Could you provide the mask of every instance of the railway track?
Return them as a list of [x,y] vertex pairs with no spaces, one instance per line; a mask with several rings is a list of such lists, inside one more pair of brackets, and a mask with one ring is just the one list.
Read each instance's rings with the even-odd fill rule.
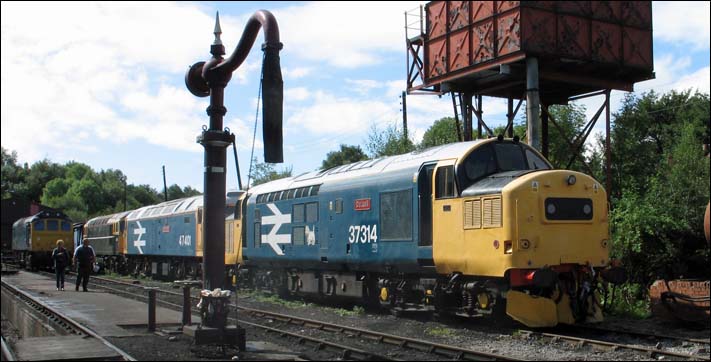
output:
[[[46,322],[50,323],[56,328],[61,329],[61,335],[75,335],[87,339],[95,339],[118,354],[122,360],[129,361],[137,361],[126,352],[112,344],[102,337],[66,315],[51,307],[29,294],[17,288],[5,280],[0,280],[2,288],[30,308],[43,316]],[[3,339],[3,349],[8,348]],[[13,354],[9,350],[8,355]]]
[[[388,344],[450,359],[477,360],[511,360],[511,358],[420,340],[329,323],[278,313],[237,306],[232,306],[252,317],[279,321],[287,325],[292,325],[304,328],[359,337],[374,342]],[[630,344],[612,342],[598,339],[580,337],[573,335],[547,331],[521,330],[517,332],[525,337],[536,337],[550,340],[554,342],[565,341],[578,346],[588,345],[607,350],[630,350],[650,358],[668,357],[673,359],[692,360],[709,360],[709,358],[697,355],[682,353],[661,349],[656,346],[648,347]],[[696,339],[628,331],[615,330],[588,326],[584,326],[580,328],[601,332],[633,335],[637,337],[654,338],[658,340],[674,340],[697,344],[708,347],[710,341],[702,339]],[[177,299],[178,303],[172,303],[165,301],[159,301],[160,304],[172,308],[182,310],[182,294],[170,290],[160,289],[160,293]],[[104,283],[118,285],[128,288],[143,288],[134,284],[101,277],[93,277],[92,279]],[[146,295],[132,293],[103,285],[102,287],[116,293],[130,293],[135,298],[146,299]],[[195,302],[199,299],[195,296],[191,296]],[[247,321],[240,320],[240,323],[252,323]],[[321,343],[316,341],[311,341],[307,343]],[[354,356],[361,355],[358,351]],[[278,333],[285,333],[282,329]]]
[[624,344],[600,340],[553,333],[547,333],[538,331],[526,330],[521,329],[520,333],[527,337],[532,337],[534,336],[547,339],[553,342],[565,341],[580,346],[591,345],[598,348],[613,350],[625,349],[640,352],[645,355],[652,358],[659,358],[660,356],[678,358],[687,360],[704,361],[710,359],[700,356],[653,348],[645,347],[629,344]]
[[[290,324],[326,331],[349,334],[379,342],[418,350],[448,358],[471,360],[486,360],[497,359],[497,355],[488,356],[484,353],[468,350],[453,346],[449,346],[366,330],[308,319],[277,313],[237,306],[238,309],[251,315],[266,318],[277,320]],[[616,343],[597,339],[577,337],[569,334],[551,333],[527,330],[520,332],[529,336],[537,336],[555,341],[566,341],[571,342],[579,346],[588,345],[610,350],[618,350],[623,349],[638,352],[648,357],[656,358],[660,356],[672,357],[676,359],[693,360],[710,360],[701,356],[670,351],[656,348],[644,347],[630,344]],[[634,335],[638,337],[644,337],[660,339],[671,339],[709,345],[709,341],[705,340],[674,337],[636,332],[614,330],[597,328],[600,331]],[[181,298],[183,294],[165,290],[160,292]],[[131,284],[107,279],[112,282],[122,283],[128,286],[135,286]],[[585,326],[586,329],[597,329],[591,326]],[[196,302],[198,297],[192,297]],[[477,353],[470,355],[471,351]]]
[[[498,360],[515,361],[520,360],[515,358],[436,343],[424,340],[404,337],[357,328],[329,323],[282,314],[232,305],[231,306],[257,319],[283,322],[287,325],[292,325],[302,328],[308,328],[330,334],[337,333],[360,338],[367,340],[364,346],[354,347],[328,341],[324,338],[317,338],[298,333],[275,328],[239,318],[239,323],[261,329],[271,333],[294,338],[300,343],[306,343],[311,344],[320,349],[324,348],[339,350],[342,358],[366,360],[396,360],[398,359],[367,351],[363,349],[373,342],[398,347],[405,350],[409,350],[417,357],[428,359],[435,357],[449,359],[479,361],[494,361]],[[147,300],[147,295],[139,294],[97,283],[98,286],[116,294],[123,294],[136,299]],[[91,278],[103,283],[119,285],[129,288],[143,288],[134,284],[100,277]],[[156,303],[169,308],[182,311],[182,304],[159,299]],[[161,294],[168,295],[182,302],[183,295],[169,290],[158,290]],[[191,295],[192,305],[196,304],[199,298]],[[199,312],[193,306],[192,312]]]

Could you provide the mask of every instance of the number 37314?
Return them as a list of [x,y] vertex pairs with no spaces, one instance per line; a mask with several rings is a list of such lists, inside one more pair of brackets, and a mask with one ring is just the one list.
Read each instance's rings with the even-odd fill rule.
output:
[[377,225],[349,225],[349,243],[377,243]]

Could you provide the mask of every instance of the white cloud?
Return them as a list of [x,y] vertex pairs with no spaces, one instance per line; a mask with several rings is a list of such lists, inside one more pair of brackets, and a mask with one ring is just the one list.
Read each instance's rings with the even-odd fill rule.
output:
[[302,78],[307,76],[312,73],[313,68],[309,67],[297,67],[292,69],[287,67],[282,67],[282,74],[284,78],[295,79],[296,79]]
[[651,90],[661,93],[671,90],[683,91],[690,89],[698,89],[699,91],[708,93],[711,80],[709,76],[709,67],[707,66],[696,69],[692,69],[692,60],[687,56],[678,57],[672,54],[665,54],[656,58],[654,67],[656,75],[655,79],[639,83],[635,87],[636,92],[643,92]]
[[[209,31],[201,33],[194,29],[212,29],[215,20],[195,5],[163,3],[10,3],[2,2],[2,19],[2,143],[4,147],[18,151],[22,158],[31,162],[49,154],[68,149],[95,152],[99,148],[88,144],[98,138],[120,143],[136,139],[145,139],[150,143],[177,149],[199,150],[195,138],[206,105],[199,105],[198,100],[184,89],[178,89],[164,85],[182,77],[187,67],[186,59],[207,59],[212,36]],[[232,77],[241,84],[259,63],[247,63]],[[221,20],[224,29],[235,29],[240,26],[234,18],[226,17]]]
[[653,11],[653,33],[655,38],[661,39],[667,42],[683,46],[691,45],[696,50],[708,50],[710,42],[711,16],[711,10],[709,1],[686,1],[660,2],[652,1]]
[[285,124],[288,129],[298,129],[303,128],[315,134],[365,134],[371,124],[387,121],[398,118],[397,104],[387,104],[378,100],[355,100],[344,98],[338,98],[320,91],[315,93],[315,102],[310,106],[295,109],[287,119]]
[[293,88],[288,88],[284,90],[284,99],[291,101],[304,101],[310,97],[310,93],[307,88],[303,87],[297,87]]
[[405,52],[404,12],[418,6],[422,2],[315,2],[273,11],[278,20],[284,46],[283,57],[293,54],[308,60],[328,63],[335,66],[349,68],[376,64],[382,62],[382,52]]
[[379,81],[367,79],[357,80],[349,79],[345,79],[345,81],[351,88],[353,90],[361,95],[365,95],[375,89],[383,87],[383,84]]

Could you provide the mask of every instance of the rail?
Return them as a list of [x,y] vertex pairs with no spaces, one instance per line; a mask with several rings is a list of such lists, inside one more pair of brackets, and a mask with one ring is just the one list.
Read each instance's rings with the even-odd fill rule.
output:
[[62,313],[35,298],[31,295],[23,291],[4,280],[0,280],[2,286],[20,298],[35,305],[37,309],[42,309],[45,313],[49,313],[60,319],[62,324],[82,334],[96,339],[120,355],[124,360],[131,361],[135,361],[137,360],[99,335]]

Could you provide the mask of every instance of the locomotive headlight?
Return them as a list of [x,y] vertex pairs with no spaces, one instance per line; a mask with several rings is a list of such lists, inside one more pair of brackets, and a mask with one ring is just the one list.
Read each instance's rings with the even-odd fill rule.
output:
[[567,184],[571,186],[574,185],[575,185],[576,181],[577,181],[575,176],[573,175],[569,175],[566,180]]
[[546,206],[546,210],[547,214],[551,214],[549,215],[555,214],[556,210],[556,206],[552,203],[550,203]]
[[608,244],[608,240],[607,239],[603,239],[601,242],[601,247],[603,248],[607,248]]
[[583,207],[583,213],[586,215],[590,215],[591,211],[592,213],[592,209],[591,205],[587,204],[586,203]]

